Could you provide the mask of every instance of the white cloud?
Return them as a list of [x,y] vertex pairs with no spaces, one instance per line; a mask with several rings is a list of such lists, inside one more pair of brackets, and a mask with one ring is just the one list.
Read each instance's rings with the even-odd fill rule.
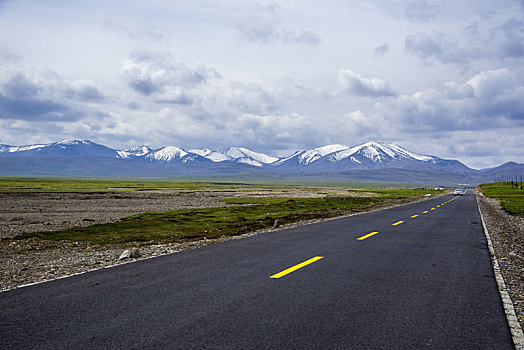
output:
[[386,81],[375,77],[365,77],[348,69],[342,69],[339,71],[338,78],[339,82],[344,90],[351,95],[360,96],[370,96],[374,97],[381,96],[394,96],[395,93]]

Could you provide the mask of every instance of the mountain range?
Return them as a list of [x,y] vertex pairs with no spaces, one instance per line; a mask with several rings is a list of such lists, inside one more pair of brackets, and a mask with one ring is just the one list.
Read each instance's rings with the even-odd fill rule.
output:
[[20,146],[0,145],[0,176],[25,175],[125,177],[182,177],[193,176],[206,177],[227,176],[283,178],[301,178],[311,180],[335,180],[339,181],[352,180],[378,182],[440,183],[452,185],[460,183],[476,184],[482,182],[495,180],[501,176],[524,176],[524,165],[510,162],[494,168],[478,170],[472,169],[457,160],[444,159],[434,156],[415,153],[393,143],[368,142],[353,147],[337,144],[296,152],[286,157],[277,157],[254,151],[241,147],[230,147],[222,152],[206,149],[184,149],[173,145],[154,149],[144,145],[121,150],[117,150],[86,140],[68,140],[45,144],[37,144]]

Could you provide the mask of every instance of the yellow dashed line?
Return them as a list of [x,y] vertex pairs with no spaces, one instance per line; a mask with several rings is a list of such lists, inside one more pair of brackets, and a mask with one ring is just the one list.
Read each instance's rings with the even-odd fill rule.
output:
[[412,215],[411,218],[415,218],[419,216],[417,213],[416,215]]
[[429,212],[430,211],[425,211],[423,212],[424,214]]
[[357,240],[363,240],[376,234],[378,234],[378,232],[372,232],[368,234],[361,237],[357,238]]
[[270,276],[270,278],[278,279],[303,267],[324,258],[321,256],[316,256],[302,263],[296,265],[278,273],[274,275]]
[[399,221],[393,224],[392,225],[394,226],[404,223],[404,221]]

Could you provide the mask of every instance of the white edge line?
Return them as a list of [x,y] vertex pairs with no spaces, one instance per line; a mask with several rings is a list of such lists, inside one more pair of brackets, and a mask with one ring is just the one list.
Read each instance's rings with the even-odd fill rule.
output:
[[[135,263],[145,260],[153,259],[161,256],[179,253],[188,250],[199,248],[207,245],[195,246],[188,249],[184,249],[153,256],[139,258],[134,260],[130,260],[90,270],[75,273],[61,276],[50,279],[24,284],[0,291],[2,293],[22,288],[49,282],[56,280],[63,279],[96,271],[115,267],[126,264]],[[306,220],[302,223],[303,226],[316,224],[321,222],[342,219],[347,217],[370,213],[402,206],[436,198],[446,195],[447,194],[443,194],[430,197],[424,197],[418,200],[412,202],[395,205],[385,206],[385,207],[363,212],[354,213],[330,218]],[[246,233],[241,235],[228,237],[219,243],[230,240],[235,240],[257,235],[261,233],[278,231],[295,227],[292,225],[300,224],[300,222],[296,222],[288,225],[283,225],[277,228],[264,229]],[[213,242],[208,245],[215,244]]]
[[506,287],[493,246],[489,233],[482,214],[477,196],[477,194],[475,194],[478,209],[481,219],[490,254],[492,262],[493,269],[498,286],[499,293],[504,307],[507,321],[516,350],[524,350],[524,334],[516,315],[513,304]]

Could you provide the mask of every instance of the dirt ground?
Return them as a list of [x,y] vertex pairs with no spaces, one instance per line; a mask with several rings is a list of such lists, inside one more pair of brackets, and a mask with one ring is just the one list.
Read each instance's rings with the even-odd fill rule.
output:
[[332,190],[328,192],[321,192],[315,189],[279,189],[258,190],[237,188],[231,191],[201,191],[169,192],[151,191],[104,193],[0,193],[0,238],[10,238],[24,233],[42,231],[50,231],[90,225],[97,223],[106,223],[116,221],[122,217],[145,212],[223,206],[227,205],[219,199],[246,197],[322,197],[328,195],[351,195],[346,191]]
[[[221,206],[227,206],[220,199],[250,197],[300,197],[304,198],[334,196],[351,196],[367,194],[332,188],[327,191],[321,188],[254,189],[237,187],[231,190],[168,191],[151,191],[100,193],[0,193],[0,291],[18,287],[26,284],[40,282],[127,262],[129,260],[119,260],[120,254],[126,249],[134,247],[130,245],[97,246],[81,242],[61,241],[49,241],[36,238],[20,240],[1,240],[5,238],[11,238],[24,233],[42,231],[50,231],[117,221],[125,216],[146,212]],[[143,258],[166,254],[210,244],[229,239],[242,238],[238,237],[185,243],[171,243],[159,245],[141,243],[139,247]]]

